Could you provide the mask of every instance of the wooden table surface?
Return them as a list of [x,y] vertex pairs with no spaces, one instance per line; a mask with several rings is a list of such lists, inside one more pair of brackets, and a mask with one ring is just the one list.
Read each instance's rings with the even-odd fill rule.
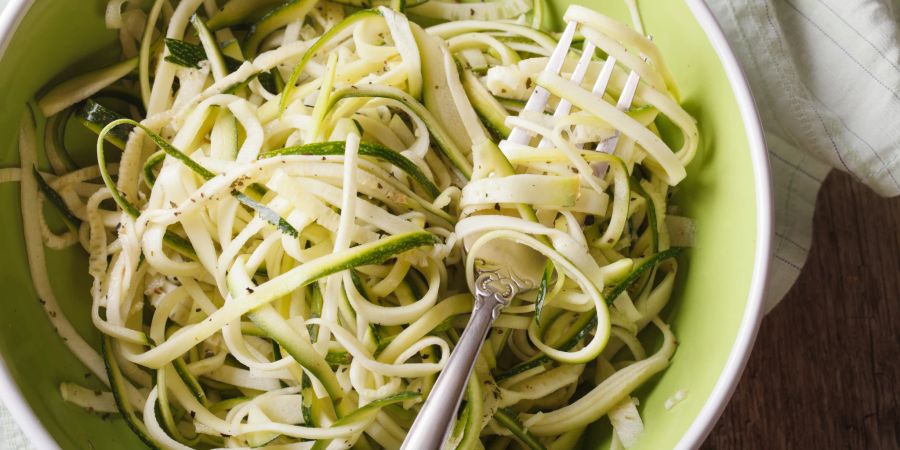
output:
[[883,199],[845,174],[832,171],[819,195],[814,224],[814,243],[806,266],[797,283],[781,304],[764,319],[753,353],[733,399],[702,449],[900,449],[900,262],[900,198]]

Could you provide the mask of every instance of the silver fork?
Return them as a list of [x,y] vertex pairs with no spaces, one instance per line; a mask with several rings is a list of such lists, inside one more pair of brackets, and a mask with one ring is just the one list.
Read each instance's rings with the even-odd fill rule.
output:
[[[577,25],[575,22],[569,22],[556,47],[550,57],[545,71],[555,74],[559,74],[563,66],[572,42]],[[585,76],[596,49],[595,45],[589,41],[585,41],[581,56],[570,77],[571,81],[579,84],[583,82]],[[615,107],[624,112],[630,109],[640,78],[636,71],[631,71]],[[614,57],[608,57],[605,62],[592,88],[593,94],[602,96],[607,89],[617,62]],[[543,113],[549,100],[550,93],[543,88],[537,85],[520,114],[524,112]],[[516,126],[512,131],[507,141],[516,144],[527,144],[532,137],[528,131]],[[607,153],[613,153],[617,145],[619,137],[619,131],[615,130],[612,136],[602,141],[595,150]],[[558,118],[568,114],[571,110],[572,104],[567,99],[560,99],[552,116]],[[546,136],[542,138],[537,148],[547,148],[552,144]]]
[[[475,360],[494,321],[516,295],[535,288],[541,275],[540,265],[536,273],[514,274],[504,267],[503,248],[498,246],[493,252],[498,261],[486,261],[476,267],[475,300],[471,318],[412,426],[402,446],[401,450],[439,450],[447,439],[461,401],[463,391],[472,371]],[[577,22],[569,22],[566,27],[544,70],[554,74],[560,73],[572,43],[577,26]],[[544,113],[551,93],[537,85],[520,113]],[[595,53],[595,45],[586,41],[580,58],[569,80],[580,84],[584,80],[589,64]],[[625,112],[630,108],[639,80],[638,75],[632,70],[617,103],[617,108]],[[605,62],[592,89],[593,94],[602,96],[607,88],[616,64],[615,58],[610,57]],[[515,144],[528,144],[533,137],[528,131],[519,127],[514,127],[506,141]],[[614,153],[620,134],[616,131],[613,136],[601,142],[595,150],[609,153]],[[561,98],[554,112],[554,117],[560,117],[569,113],[572,106],[569,101]],[[551,145],[547,137],[542,137],[538,148],[545,148]]]
[[540,273],[525,277],[517,276],[503,267],[482,262],[476,266],[477,276],[475,282],[474,303],[471,317],[458,342],[435,383],[404,441],[401,450],[440,450],[447,439],[458,410],[464,390],[469,379],[475,362],[487,335],[492,325],[504,307],[508,306],[515,296],[536,288]]

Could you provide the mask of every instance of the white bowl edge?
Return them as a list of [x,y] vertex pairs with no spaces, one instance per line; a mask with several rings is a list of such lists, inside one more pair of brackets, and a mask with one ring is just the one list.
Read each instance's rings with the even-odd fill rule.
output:
[[713,389],[701,410],[675,448],[679,450],[696,449],[712,430],[725,408],[739,382],[755,341],[764,310],[764,297],[771,251],[771,243],[773,232],[772,189],[767,150],[759,117],[749,85],[722,31],[713,15],[703,0],[684,0],[705,33],[723,65],[737,101],[749,143],[754,176],[757,217],[757,237],[754,266],[748,298],[743,317],[729,357]]
[[[59,446],[36,416],[24,398],[16,382],[13,380],[5,361],[0,355],[0,394],[6,407],[19,427],[35,448],[52,450],[61,448]],[[0,14],[0,62],[16,30],[32,4],[35,0],[10,0]]]
[[[764,295],[771,249],[772,229],[772,189],[767,152],[755,103],[743,73],[720,28],[714,17],[702,0],[685,0],[721,60],[737,101],[749,142],[754,175],[757,215],[757,241],[755,259],[748,301],[735,342],[725,366],[714,388],[700,412],[675,448],[680,450],[697,448],[712,430],[732,395],[742,374],[754,342],[763,313]],[[58,445],[28,405],[11,376],[4,360],[0,356],[0,394],[14,419],[34,446],[43,449],[59,449]],[[0,15],[0,61],[15,32],[34,0],[10,0]]]

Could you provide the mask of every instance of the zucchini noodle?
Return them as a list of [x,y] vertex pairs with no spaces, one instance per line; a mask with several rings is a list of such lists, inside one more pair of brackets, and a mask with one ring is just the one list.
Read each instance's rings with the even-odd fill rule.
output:
[[[684,179],[699,142],[695,120],[680,107],[675,83],[654,43],[642,31],[581,7],[570,7],[564,18],[580,23],[582,37],[603,51],[589,62],[584,84],[569,81],[577,55],[568,55],[560,75],[541,72],[558,39],[545,29],[547,4],[530,0],[390,2],[386,1],[110,0],[105,25],[119,32],[121,61],[50,86],[34,105],[47,120],[40,137],[30,107],[20,125],[20,167],[0,169],[0,183],[20,183],[28,264],[39,300],[64,343],[109,389],[98,392],[68,381],[59,385],[62,398],[95,413],[117,412],[150,448],[397,449],[455,345],[471,311],[475,263],[484,259],[507,264],[514,271],[536,268],[544,275],[535,290],[520,294],[498,318],[480,356],[448,445],[457,448],[573,448],[590,424],[609,414],[618,444],[633,446],[643,428],[632,392],[668,365],[676,349],[675,337],[659,316],[672,294],[679,250],[670,243],[689,241],[690,219],[668,215],[671,189]],[[103,334],[102,349],[91,348],[60,312],[44,261],[44,249],[81,248],[88,256],[92,322]],[[97,134],[95,165],[79,168],[65,137],[71,118]],[[572,104],[571,113],[558,115],[517,113],[537,85]],[[613,106],[631,70],[641,76],[632,108],[623,111]],[[603,65],[603,56],[617,59],[606,96],[589,93]],[[655,126],[662,116],[681,131],[680,148],[673,149]],[[516,145],[504,140],[515,126],[536,135],[531,142]],[[661,346],[649,345],[643,331],[651,322],[662,335]],[[617,131],[623,135],[613,153],[595,151]],[[37,165],[43,149],[50,168]],[[641,16],[630,1],[634,21]]]

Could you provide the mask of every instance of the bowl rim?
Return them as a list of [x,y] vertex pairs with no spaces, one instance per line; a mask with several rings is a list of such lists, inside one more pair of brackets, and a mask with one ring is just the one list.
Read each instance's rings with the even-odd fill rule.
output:
[[[17,384],[13,379],[4,357],[0,354],[0,395],[3,403],[16,423],[33,447],[44,449],[60,449],[59,445],[52,437],[37,417],[25,399]],[[0,14],[0,60],[1,62],[11,41],[19,25],[35,0],[9,0]]]
[[[754,344],[763,314],[764,301],[773,232],[772,185],[768,155],[758,111],[746,78],[723,32],[708,6],[701,0],[684,0],[706,36],[722,64],[738,105],[747,139],[753,168],[757,227],[754,263],[747,301],[738,331],[728,357],[715,385],[697,416],[674,448],[679,449],[693,449],[698,447],[713,429],[738,384]],[[5,359],[0,355],[0,397],[19,427],[35,447],[46,449],[60,448],[29,406],[6,365]],[[0,62],[5,55],[6,50],[19,25],[35,0],[10,0],[0,15]]]
[[722,64],[738,104],[747,137],[754,174],[757,236],[754,265],[748,297],[743,317],[728,358],[712,391],[698,414],[675,448],[679,450],[697,448],[711,432],[732,396],[740,380],[756,338],[764,311],[764,303],[773,234],[773,193],[768,153],[758,112],[749,84],[721,28],[704,0],[684,0],[703,30]]

